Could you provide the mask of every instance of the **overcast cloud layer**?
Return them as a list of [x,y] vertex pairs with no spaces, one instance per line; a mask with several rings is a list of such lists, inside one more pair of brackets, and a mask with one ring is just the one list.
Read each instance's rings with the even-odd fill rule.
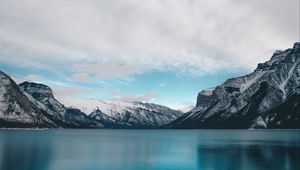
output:
[[105,80],[141,74],[146,71],[155,69],[164,70],[171,70],[179,73],[192,74],[202,74],[242,68],[252,69],[256,64],[269,58],[272,51],[278,48],[289,48],[298,39],[299,21],[298,15],[299,9],[298,0],[253,0],[249,1],[231,0],[218,0],[218,2],[209,0],[153,0],[149,1],[133,0],[121,0],[117,1],[105,0],[53,0],[49,1],[43,0],[0,0],[0,62],[22,67],[29,67],[33,66],[49,70],[58,70],[62,67],[67,67],[72,72],[74,81],[86,82],[94,80]]

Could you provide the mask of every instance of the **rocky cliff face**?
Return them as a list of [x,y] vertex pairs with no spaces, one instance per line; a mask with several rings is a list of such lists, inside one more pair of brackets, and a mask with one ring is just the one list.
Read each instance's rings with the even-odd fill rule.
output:
[[21,91],[16,83],[8,76],[4,73],[0,71],[0,127],[58,127],[51,119],[47,117],[46,113],[39,109],[39,108],[35,105],[39,103],[34,103],[29,100],[27,94],[25,94]]
[[44,110],[55,119],[62,122],[64,121],[64,116],[66,112],[66,108],[54,98],[51,88],[45,85],[31,82],[24,82],[20,84],[19,83],[19,87],[22,92],[27,96],[29,100],[42,110]]
[[22,128],[26,127],[30,128],[34,127],[39,128],[89,128],[104,127],[101,123],[95,121],[77,109],[67,108],[55,99],[52,92],[51,88],[45,85],[41,84],[26,82],[22,83],[18,86],[9,76],[2,72],[0,72],[0,127],[13,128]]
[[68,108],[66,107],[57,100],[55,99],[51,88],[43,84],[41,84],[30,82],[24,82],[19,85],[19,86],[22,92],[28,95],[28,99],[32,101],[31,102],[36,104],[37,107],[47,113],[56,124],[60,127],[74,127],[72,128],[81,127],[89,128],[96,127],[103,127],[102,123],[97,122],[90,118],[82,112],[80,110],[73,108]]
[[199,93],[196,108],[190,112],[185,114],[169,125],[168,127],[185,128],[300,128],[299,113],[299,108],[300,68],[300,43],[295,43],[294,48],[283,51],[276,51],[268,62],[259,64],[253,73],[244,76],[229,79],[222,84],[212,89],[205,90]]

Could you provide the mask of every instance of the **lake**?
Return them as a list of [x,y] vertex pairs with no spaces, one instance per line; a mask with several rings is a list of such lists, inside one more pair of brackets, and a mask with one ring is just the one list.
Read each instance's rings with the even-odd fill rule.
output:
[[0,170],[94,170],[98,169],[109,170],[278,170],[295,170],[300,169],[300,130],[236,130],[103,130],[72,129],[68,130],[0,130]]

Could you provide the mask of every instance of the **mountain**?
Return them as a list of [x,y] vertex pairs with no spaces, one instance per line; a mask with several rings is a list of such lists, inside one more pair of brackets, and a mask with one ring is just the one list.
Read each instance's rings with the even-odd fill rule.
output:
[[195,105],[189,105],[187,106],[186,106],[182,108],[177,110],[178,111],[182,112],[183,113],[189,112],[190,111],[195,108]]
[[51,88],[45,85],[29,82],[25,82],[18,85],[7,75],[0,71],[0,127],[13,128],[33,127],[42,128],[93,128],[104,127],[101,123],[95,121],[89,117],[79,110],[74,108],[68,108],[56,100],[53,95]]
[[250,74],[243,76],[229,79],[222,84],[218,86],[201,91],[198,95],[196,106],[186,113],[180,111],[176,111],[164,106],[149,103],[133,102],[134,103],[113,101],[107,102],[101,101],[97,102],[97,107],[88,116],[78,109],[67,107],[55,99],[51,88],[45,85],[31,82],[25,82],[18,85],[7,75],[0,71],[0,128],[23,128],[27,127],[32,128],[159,128],[163,127],[172,128],[238,128],[242,129],[269,128],[300,128],[300,47],[300,43],[295,43],[293,48],[282,51],[276,51],[268,62],[258,64],[257,68]]
[[36,103],[36,107],[37,105],[41,111],[42,110],[46,112],[51,118],[59,127],[85,128],[100,127],[104,126],[100,124],[91,119],[85,114],[79,110],[75,108],[68,108],[66,107],[57,100],[55,99],[51,88],[43,84],[41,84],[30,82],[24,82],[20,84],[19,83],[19,88],[25,93],[29,94],[28,98],[32,103]]
[[158,128],[169,123],[179,117],[183,112],[176,111],[169,108],[168,107],[150,103],[134,102],[109,101],[98,101],[98,106],[89,116],[107,125],[112,124],[117,128]]
[[198,94],[196,106],[193,110],[183,115],[165,127],[178,128],[259,128],[300,128],[299,111],[300,95],[300,42],[294,44],[293,48],[282,51],[276,51],[268,62],[258,64],[257,68],[250,74],[244,76],[229,79],[219,86],[202,91]]
[[40,109],[36,106],[40,103],[34,103],[29,100],[27,94],[22,92],[16,83],[8,76],[4,73],[0,71],[0,127],[54,127],[58,127],[55,122],[52,121],[43,110]]
[[25,127],[32,128],[36,127],[37,128],[157,128],[169,123],[179,117],[182,113],[171,109],[167,107],[154,104],[134,102],[135,103],[119,102],[106,102],[100,101],[97,103],[99,107],[94,110],[89,116],[75,108],[66,107],[54,97],[52,90],[49,86],[32,82],[24,82],[18,85],[7,75],[0,71],[0,127],[11,128],[21,128]]

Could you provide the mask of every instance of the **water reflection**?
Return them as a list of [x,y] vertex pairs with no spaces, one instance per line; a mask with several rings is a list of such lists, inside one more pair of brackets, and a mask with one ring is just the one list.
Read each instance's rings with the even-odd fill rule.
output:
[[299,164],[300,154],[299,156],[300,151],[299,147],[292,146],[284,147],[286,146],[270,145],[255,145],[235,145],[213,146],[200,146],[198,149],[198,153],[197,157],[198,161],[198,169],[203,169],[226,170],[247,170],[251,169],[256,170],[264,169],[277,170],[289,170],[300,169],[300,162]]
[[1,160],[0,167],[1,170],[33,170],[35,169],[44,170],[48,169],[51,157],[51,139],[45,140],[34,134],[31,132],[28,134],[24,135],[21,133],[16,133],[14,136],[8,133],[4,133],[0,135],[1,139],[0,156]]
[[300,131],[243,131],[175,130],[49,130],[45,131],[0,131],[0,170],[56,170],[60,169],[85,170],[103,169],[108,170],[204,170],[261,170],[265,169],[276,170],[295,170],[300,169],[299,161],[300,157]]

